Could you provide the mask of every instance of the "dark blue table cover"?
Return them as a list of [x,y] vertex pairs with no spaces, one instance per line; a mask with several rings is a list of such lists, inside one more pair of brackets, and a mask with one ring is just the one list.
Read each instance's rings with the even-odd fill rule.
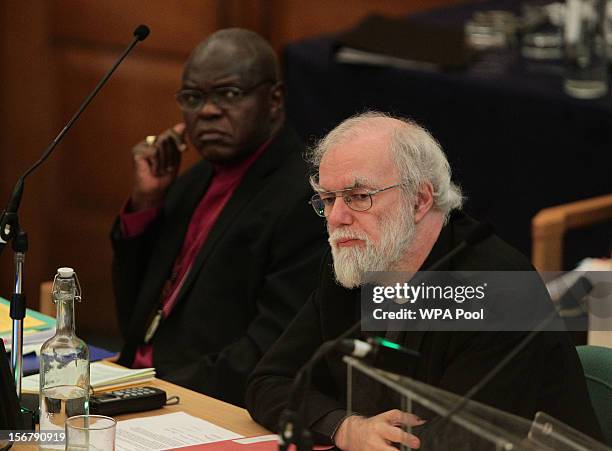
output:
[[[468,212],[493,224],[498,234],[529,255],[530,251],[530,220],[541,208],[612,192],[612,98],[580,100],[567,96],[562,90],[563,66],[559,63],[538,63],[522,60],[517,50],[488,52],[466,70],[449,73],[337,64],[333,57],[337,42],[335,35],[290,44],[284,51],[284,72],[287,89],[287,109],[289,117],[305,141],[311,144],[344,119],[358,112],[373,109],[409,117],[423,125],[440,141],[452,165],[455,179],[463,188],[469,199],[466,208]],[[413,16],[412,20],[442,24],[462,23],[477,9],[515,9],[519,2],[497,1],[433,11]],[[585,255],[601,256],[600,241],[576,250]]]

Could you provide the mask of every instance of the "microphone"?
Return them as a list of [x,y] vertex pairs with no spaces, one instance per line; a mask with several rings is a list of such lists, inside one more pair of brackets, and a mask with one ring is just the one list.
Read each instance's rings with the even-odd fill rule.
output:
[[137,41],[142,41],[146,39],[150,32],[150,30],[147,25],[141,24],[134,30],[133,35],[139,40]]
[[7,206],[0,216],[0,257],[7,243],[11,242],[15,257],[15,287],[10,307],[10,316],[13,321],[13,345],[11,358],[17,396],[21,397],[21,387],[23,355],[23,321],[26,309],[26,300],[22,289],[24,260],[28,246],[27,233],[19,226],[18,211],[24,191],[25,179],[45,161],[105,84],[117,68],[136,45],[147,37],[150,29],[144,25],[140,25],[133,32],[134,38],[117,60],[82,103],[76,112],[64,127],[47,147],[38,161],[37,161],[19,177],[9,199]]
[[418,352],[400,345],[389,340],[379,337],[370,337],[365,341],[354,339],[342,339],[336,349],[346,355],[358,358],[365,361],[373,367],[397,374],[409,376],[406,370],[406,359],[413,359],[421,356]]
[[365,342],[357,339],[342,339],[338,345],[338,350],[343,353],[350,356],[354,357],[363,358],[369,355],[374,348],[369,342]]
[[39,160],[32,165],[18,180],[14,188],[6,208],[0,216],[0,256],[5,246],[5,245],[18,235],[19,231],[19,223],[17,215],[24,189],[24,185],[26,177],[42,164],[49,156],[80,116],[117,68],[137,44],[147,38],[150,32],[149,28],[145,25],[139,25],[133,32],[134,38],[115,63],[103,77],[84,101],[74,115],[48,146]]
[[[306,401],[302,399],[304,395],[310,386],[311,370],[320,359],[330,351],[342,346],[348,354],[365,352],[367,347],[356,343],[360,340],[345,340],[361,327],[361,319],[335,339],[322,344],[313,355],[300,369],[296,375],[286,408],[282,412],[279,422],[279,450],[286,451],[291,443],[295,443],[299,451],[307,446],[299,440],[306,434],[306,441],[311,440],[310,434],[306,431],[306,427],[302,425],[297,410],[301,403],[301,413],[305,412]],[[472,229],[461,243],[428,267],[423,271],[433,271],[449,262],[453,258],[465,252],[481,242],[493,233],[492,226],[481,222]],[[420,355],[415,351],[403,348],[412,358]],[[395,364],[395,372],[401,374],[402,365]],[[383,340],[388,344],[392,344],[397,349],[402,347],[387,340]],[[397,362],[396,357],[387,359],[387,362]]]

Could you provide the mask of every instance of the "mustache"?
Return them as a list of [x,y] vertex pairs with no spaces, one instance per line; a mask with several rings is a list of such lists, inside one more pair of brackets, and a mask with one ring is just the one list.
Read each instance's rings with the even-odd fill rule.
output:
[[351,230],[349,229],[337,229],[331,233],[328,239],[329,244],[333,247],[337,247],[336,246],[337,241],[345,239],[356,239],[363,240],[367,245],[370,241],[369,238],[365,233]]

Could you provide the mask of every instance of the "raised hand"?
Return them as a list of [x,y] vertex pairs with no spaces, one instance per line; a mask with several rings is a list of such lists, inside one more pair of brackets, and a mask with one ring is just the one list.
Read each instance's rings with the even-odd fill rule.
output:
[[162,204],[167,189],[177,176],[181,160],[181,154],[186,148],[185,139],[185,124],[179,123],[156,137],[150,136],[136,145],[132,150],[134,165],[134,183],[131,200],[132,211],[137,211],[158,206]]

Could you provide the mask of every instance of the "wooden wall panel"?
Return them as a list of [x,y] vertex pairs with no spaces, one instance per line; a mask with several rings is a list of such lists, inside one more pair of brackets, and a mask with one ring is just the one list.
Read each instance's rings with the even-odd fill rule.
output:
[[64,203],[61,207],[63,218],[55,223],[51,229],[54,243],[56,247],[53,254],[50,258],[55,262],[55,266],[71,266],[76,270],[83,292],[83,302],[77,306],[77,329],[80,334],[90,334],[114,336],[118,335],[114,302],[110,281],[110,268],[112,256],[108,236],[114,215],[106,212],[97,212],[84,214],[82,210],[72,209]]
[[220,27],[241,27],[257,31],[267,39],[269,33],[270,9],[273,3],[269,0],[224,0],[223,6],[220,10]]
[[[66,151],[59,156],[65,169],[73,171],[70,178],[62,177],[58,180],[59,188],[71,193],[71,207],[81,209],[84,214],[97,211],[117,211],[118,206],[129,193],[131,185],[131,147],[148,134],[157,133],[181,120],[180,112],[176,106],[173,95],[180,85],[182,62],[171,60],[161,60],[144,55],[136,49],[131,57],[124,62],[81,118],[79,124],[65,140]],[[60,90],[62,94],[61,111],[68,118],[117,57],[117,53],[71,47],[64,47],[58,52],[57,61],[60,66]]]
[[[15,0],[2,1],[0,19],[0,210],[4,209],[17,178],[38,159],[47,145],[59,130],[55,128],[56,107],[57,97],[54,88],[54,67],[47,40],[49,23],[47,4],[41,0],[33,0],[26,9],[23,2]],[[54,161],[51,161],[27,179],[19,215],[22,226],[29,236],[30,248],[26,256],[24,290],[29,306],[37,306],[38,286],[41,275],[49,271],[47,257],[52,247],[49,239],[48,218],[52,212],[53,188],[49,178],[54,166]],[[13,251],[7,246],[0,258],[0,296],[9,298],[13,289]]]
[[151,0],[141,1],[119,0],[90,1],[78,0],[53,0],[51,9],[52,37],[57,40],[67,40],[93,46],[117,46],[122,47],[126,45],[134,28],[140,24],[147,24],[152,32],[143,45],[144,50],[155,52],[169,52],[184,58],[193,46],[209,33],[220,26],[222,0]]

